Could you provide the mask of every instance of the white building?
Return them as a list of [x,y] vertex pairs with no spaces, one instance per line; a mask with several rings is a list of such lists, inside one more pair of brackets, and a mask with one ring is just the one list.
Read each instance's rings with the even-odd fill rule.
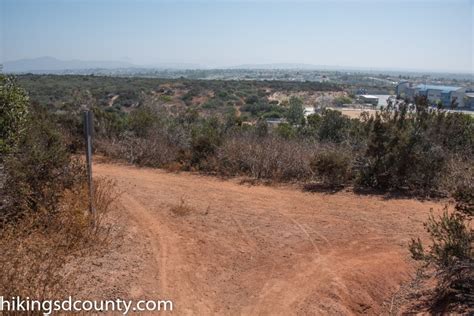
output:
[[377,96],[369,95],[361,95],[357,97],[359,98],[359,99],[362,103],[369,104],[375,106],[377,106],[379,102],[379,98]]

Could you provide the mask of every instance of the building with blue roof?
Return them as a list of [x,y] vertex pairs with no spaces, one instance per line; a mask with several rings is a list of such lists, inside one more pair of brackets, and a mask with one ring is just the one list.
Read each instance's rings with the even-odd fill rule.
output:
[[420,96],[425,96],[432,105],[437,105],[441,103],[444,107],[449,107],[453,104],[460,108],[465,108],[465,88],[461,87],[453,86],[438,85],[424,84],[419,84],[415,86],[407,81],[403,81],[398,84],[396,88],[396,92],[398,97],[407,99],[413,101],[415,97]]
[[474,110],[474,92],[467,92],[466,94],[465,103],[465,107],[469,109]]

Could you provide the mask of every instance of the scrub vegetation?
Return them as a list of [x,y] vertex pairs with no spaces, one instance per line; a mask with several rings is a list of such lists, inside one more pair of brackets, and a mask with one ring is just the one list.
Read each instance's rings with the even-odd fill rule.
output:
[[[70,255],[91,247],[91,240],[103,240],[106,229],[104,225],[93,225],[94,220],[87,211],[84,171],[75,154],[83,152],[81,112],[90,108],[95,114],[95,153],[136,165],[167,169],[174,172],[191,171],[223,177],[244,177],[267,183],[295,183],[310,191],[334,192],[345,189],[358,193],[408,196],[422,198],[455,198],[457,202],[454,210],[447,209],[440,219],[431,216],[426,225],[433,241],[426,251],[422,241],[414,240],[410,247],[415,258],[425,261],[440,271],[440,287],[463,292],[470,291],[472,264],[472,230],[469,225],[472,215],[472,183],[474,172],[474,120],[472,116],[432,108],[423,97],[411,104],[400,99],[373,114],[363,113],[359,118],[349,118],[328,105],[342,106],[352,101],[344,86],[330,83],[267,81],[243,81],[96,77],[92,76],[46,76],[24,75],[17,82],[29,92],[29,96],[10,78],[2,77],[0,95],[1,107],[1,173],[2,186],[1,229],[3,236],[0,246],[5,253],[0,262],[5,278],[29,278],[33,275],[62,277],[61,267]],[[19,284],[19,288],[2,289],[3,293],[46,297],[61,289],[62,279],[50,278],[52,284],[37,292],[39,287],[21,288],[22,280],[0,284]],[[98,183],[95,190],[104,190],[98,196],[99,213],[105,213],[112,201],[110,186]],[[45,262],[46,266],[32,264],[32,270],[17,272],[12,258],[34,262]],[[187,215],[190,210],[184,200],[170,211],[176,215]],[[307,116],[304,109],[310,105],[316,112]],[[18,248],[12,247],[13,242],[26,245]],[[58,259],[49,264],[45,257]],[[45,283],[38,278],[38,286]]]
[[2,272],[0,278],[0,291],[4,297],[29,297],[42,300],[59,298],[68,293],[68,286],[74,283],[74,269],[65,270],[65,266],[76,256],[87,256],[106,245],[108,228],[103,220],[114,199],[113,184],[106,180],[98,180],[95,184],[95,204],[97,213],[94,217],[88,211],[88,193],[83,164],[72,156],[62,130],[50,114],[43,108],[30,105],[26,92],[18,86],[13,79],[2,76],[0,80],[0,119],[1,123],[0,196],[0,268]]

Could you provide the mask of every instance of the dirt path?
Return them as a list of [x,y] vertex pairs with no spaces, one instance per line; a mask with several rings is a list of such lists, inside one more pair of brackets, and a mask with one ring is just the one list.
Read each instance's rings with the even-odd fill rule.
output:
[[[386,310],[392,296],[402,283],[409,280],[413,270],[408,257],[407,244],[411,237],[421,234],[423,230],[422,223],[426,218],[430,208],[436,204],[411,200],[384,200],[379,197],[355,195],[351,193],[339,193],[334,195],[306,193],[287,187],[247,186],[214,178],[184,173],[175,174],[157,170],[110,164],[95,164],[94,169],[97,176],[107,176],[116,180],[120,191],[124,192],[120,200],[132,223],[148,242],[147,246],[152,254],[139,278],[130,287],[129,291],[134,297],[166,298],[174,300],[176,314],[183,315],[259,315],[378,314]],[[193,209],[186,215],[177,215],[169,210],[179,204],[182,198]]]

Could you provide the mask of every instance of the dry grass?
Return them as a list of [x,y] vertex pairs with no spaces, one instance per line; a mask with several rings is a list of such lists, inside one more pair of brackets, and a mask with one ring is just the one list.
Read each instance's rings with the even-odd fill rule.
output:
[[95,182],[94,190],[95,196],[94,201],[97,214],[94,218],[88,211],[87,186],[82,186],[66,191],[56,211],[43,210],[35,214],[29,214],[19,221],[9,224],[0,231],[0,271],[0,293],[5,297],[19,296],[32,298],[41,300],[59,298],[68,293],[74,284],[76,270],[72,269],[65,271],[64,266],[76,256],[85,256],[105,247],[107,242],[109,227],[103,223],[103,219],[112,206],[117,194],[114,189],[114,184],[111,180],[101,179]]
[[153,135],[148,138],[138,138],[128,137],[120,140],[100,139],[96,140],[96,146],[99,152],[103,153],[105,156],[126,161],[129,163],[145,166],[156,167],[163,167],[176,161],[178,156],[178,151],[176,147],[165,141],[166,135],[157,134],[159,135]]
[[226,176],[239,175],[248,175],[256,179],[266,179],[283,182],[288,181],[306,180],[311,178],[312,174],[310,166],[310,161],[319,148],[316,144],[303,142],[285,140],[274,137],[256,138],[258,137],[234,137],[227,140],[223,146],[218,150],[217,157],[217,167],[218,173]]
[[169,162],[164,168],[170,172],[172,172],[176,173],[184,169],[184,167],[182,163],[178,162]]
[[194,210],[195,209],[188,205],[187,201],[186,201],[185,197],[181,197],[180,202],[177,204],[171,207],[170,210],[174,215],[179,216],[185,216],[189,214],[194,211]]
[[68,249],[64,245],[65,241],[58,238],[59,234],[45,229],[37,225],[38,220],[37,216],[25,219],[13,226],[8,226],[1,232],[0,247],[2,254],[0,258],[0,268],[2,272],[0,276],[0,291],[4,297],[11,297],[15,296],[28,297],[38,299],[56,298],[63,294],[69,276],[60,272],[67,259]]
[[453,192],[459,187],[471,183],[474,178],[474,166],[471,161],[462,156],[454,156],[447,160],[446,167],[446,171],[442,174],[441,183],[441,187],[444,189],[447,196],[449,192]]

